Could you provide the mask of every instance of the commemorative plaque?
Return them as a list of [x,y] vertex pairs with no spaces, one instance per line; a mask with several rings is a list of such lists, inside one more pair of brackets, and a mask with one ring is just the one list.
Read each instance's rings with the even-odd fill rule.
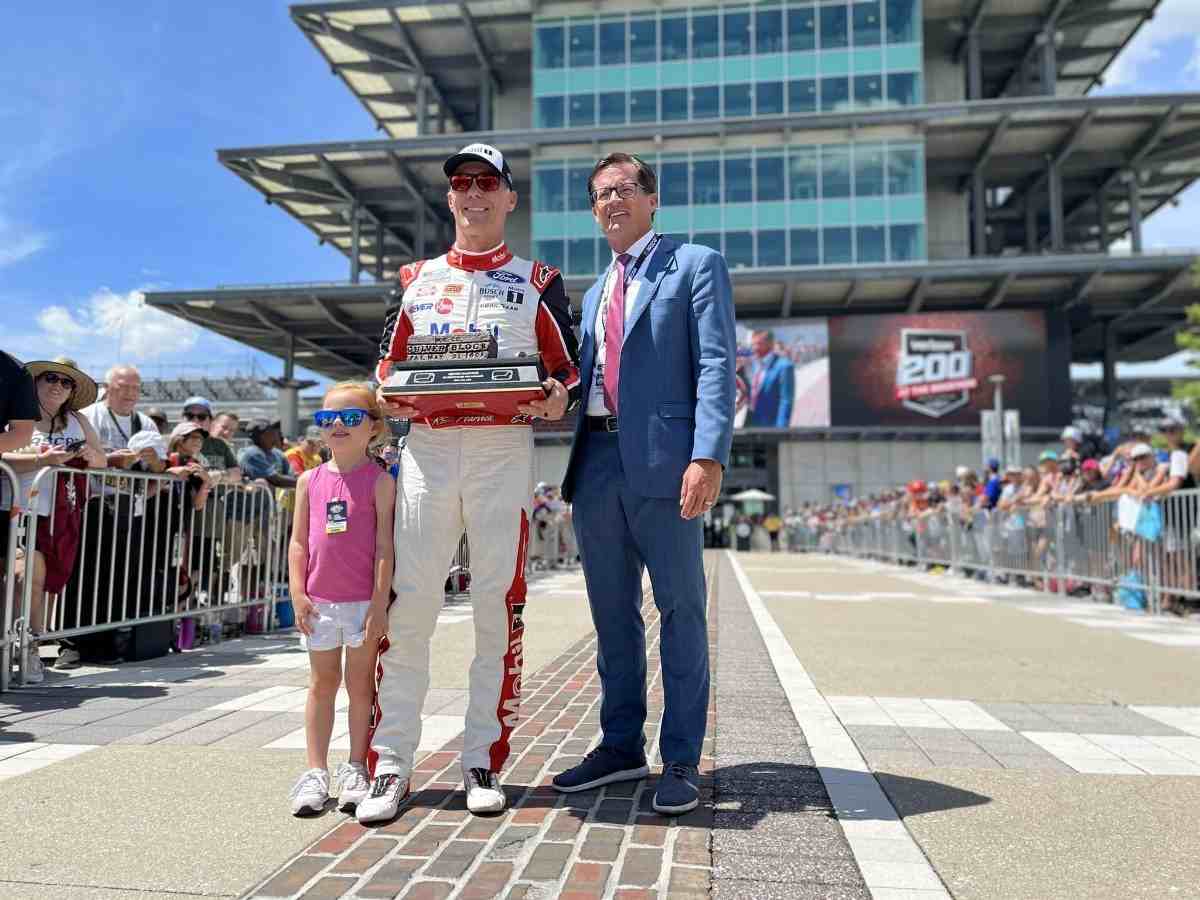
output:
[[392,364],[391,374],[381,387],[384,396],[396,396],[418,409],[422,417],[432,421],[440,417],[493,416],[498,420],[509,419],[521,415],[518,405],[545,398],[542,382],[544,377],[540,354],[498,358],[495,336],[472,334],[410,336],[408,343],[408,360]]

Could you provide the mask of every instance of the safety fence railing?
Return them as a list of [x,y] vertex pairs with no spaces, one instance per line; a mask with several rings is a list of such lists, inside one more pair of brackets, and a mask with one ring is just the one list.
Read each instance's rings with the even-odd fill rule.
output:
[[1084,594],[1156,613],[1183,603],[1200,603],[1200,490],[1190,490],[1148,499],[1128,495],[1096,502],[1083,497],[1064,501],[992,510],[953,510],[945,507],[913,516],[886,513],[842,519],[810,530],[818,535],[804,539],[798,549],[826,549],[832,552],[902,564],[944,567],[992,581],[1015,581],[1060,594]]
[[[197,477],[68,467],[45,467],[36,472],[23,507],[13,511],[5,568],[4,688],[8,687],[11,663],[18,665],[18,683],[26,682],[30,648],[38,641],[70,640],[79,643],[108,632],[125,632],[129,639],[122,656],[135,661],[165,641],[186,649],[201,641],[219,641],[226,627],[240,627],[251,633],[273,629],[276,600],[287,595],[287,532],[291,521],[265,483],[207,483]],[[18,479],[7,466],[0,469],[10,488]]]
[[[3,603],[3,612],[0,618],[3,628],[0,634],[0,691],[7,691],[9,687],[14,656],[13,649],[19,645],[19,634],[24,624],[16,609],[15,575],[19,541],[21,537],[20,528],[24,521],[19,503],[10,501],[8,510],[0,510],[7,523],[7,529],[0,529],[0,536],[4,536],[0,550],[0,597]],[[18,494],[17,486],[19,482],[15,471],[7,463],[0,462],[0,497],[15,498]]]

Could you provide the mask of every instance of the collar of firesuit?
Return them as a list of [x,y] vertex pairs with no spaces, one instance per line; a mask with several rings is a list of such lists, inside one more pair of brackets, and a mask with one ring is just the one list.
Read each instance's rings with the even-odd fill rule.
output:
[[495,269],[509,262],[514,257],[504,242],[495,247],[481,253],[477,253],[461,250],[454,245],[447,253],[447,261],[451,267],[468,271],[483,271]]

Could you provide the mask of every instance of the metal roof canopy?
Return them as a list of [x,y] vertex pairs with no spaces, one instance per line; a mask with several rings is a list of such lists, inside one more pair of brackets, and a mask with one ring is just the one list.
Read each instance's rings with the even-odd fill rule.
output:
[[[1173,335],[1183,320],[1185,305],[1200,302],[1200,289],[1191,278],[1192,254],[1127,256],[1077,255],[1010,257],[944,262],[793,269],[734,270],[733,275],[738,318],[781,318],[831,315],[1030,308],[1067,311],[1072,323],[1074,362],[1103,359],[1107,321],[1121,360],[1158,359],[1174,350]],[[299,365],[334,378],[362,378],[374,368],[390,285],[379,284],[322,284],[146,293],[148,304],[277,357],[291,336]],[[568,277],[567,290],[577,307],[592,277]]]
[[[421,0],[353,0],[292,5],[291,18],[370,114],[379,129],[396,138],[427,132],[435,121],[454,131],[488,130],[492,95],[515,85],[528,85],[532,77],[533,12],[585,15],[594,8],[578,4],[506,0],[432,3]],[[924,38],[928,49],[963,63],[972,40],[977,40],[980,59],[980,98],[1013,97],[1020,91],[1079,97],[1101,82],[1103,74],[1162,0],[924,0]],[[1038,56],[1048,39],[1053,44],[1054,84],[1043,84]],[[423,89],[425,104],[417,95]]]
[[[1200,177],[1200,94],[1169,94],[1138,97],[1028,98],[957,103],[867,112],[786,116],[662,125],[485,133],[473,136],[499,146],[513,167],[517,190],[527,197],[535,154],[595,158],[603,147],[618,144],[637,151],[639,143],[670,152],[672,139],[710,138],[727,146],[743,134],[775,138],[779,144],[852,139],[863,141],[908,135],[925,138],[928,186],[968,193],[978,172],[991,200],[984,204],[986,240],[992,254],[1049,247],[1053,250],[1099,250],[1101,232],[1110,243],[1130,230],[1129,172],[1138,171],[1137,210],[1144,220]],[[423,246],[430,251],[446,246],[452,238],[442,161],[461,146],[457,135],[426,135],[410,138],[218,150],[218,160],[257,191],[367,271],[388,279]],[[1051,169],[1055,171],[1063,212],[1059,246],[1053,246],[1054,221],[1050,215]],[[358,256],[351,253],[357,230]]]

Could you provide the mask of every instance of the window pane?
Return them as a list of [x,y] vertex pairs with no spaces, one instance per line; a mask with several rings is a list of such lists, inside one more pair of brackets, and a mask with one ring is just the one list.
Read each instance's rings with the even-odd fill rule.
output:
[[665,236],[679,244],[689,243],[689,235],[685,233],[670,233]]
[[569,211],[590,211],[590,201],[587,184],[591,171],[591,166],[573,166],[568,169],[567,180],[567,203]]
[[920,173],[918,151],[914,149],[892,148],[888,154],[888,194],[893,195],[915,194],[920,192]]
[[602,22],[599,26],[599,57],[601,65],[624,65],[626,61],[626,47],[625,24],[622,20],[618,22]]
[[882,196],[884,192],[884,149],[880,146],[859,145],[854,148],[855,170],[854,192],[856,196]]
[[731,12],[723,15],[724,47],[725,56],[745,55],[751,53],[750,18],[749,12]]
[[749,84],[737,84],[733,85],[726,85],[724,89],[725,101],[725,109],[724,116],[729,117],[747,117],[752,114],[751,105],[751,93]]
[[565,174],[562,168],[536,168],[535,172],[534,195],[535,211],[542,212],[561,212],[566,209]]
[[760,156],[755,160],[756,176],[756,197],[759,202],[773,202],[783,200],[786,196],[784,180],[784,161],[782,156],[772,156],[766,157]]
[[612,251],[606,239],[602,238],[598,238],[595,242],[595,247],[597,267],[597,271],[602,270],[608,266],[612,260]]
[[771,115],[783,113],[783,82],[759,82],[755,87],[755,103],[757,115]]
[[814,50],[816,46],[816,20],[815,10],[810,7],[798,8],[789,8],[787,12],[788,34],[788,47],[790,51],[807,51]]
[[728,158],[724,161],[725,195],[725,202],[729,203],[742,202],[749,202],[753,200],[751,158]]
[[711,232],[709,233],[697,233],[693,238],[693,243],[708,247],[721,253],[721,237],[720,233]]
[[850,158],[850,152],[848,147],[827,147],[822,148],[821,156],[822,178],[822,195],[823,199],[838,198],[847,198],[851,195]]
[[758,232],[758,242],[757,265],[761,267],[772,266],[782,266],[787,264],[786,243],[784,230],[766,230]]
[[781,52],[783,47],[783,14],[781,9],[763,9],[757,11],[755,17],[755,53],[762,54]]
[[820,45],[822,49],[832,49],[848,47],[848,11],[846,6],[842,5],[822,6],[818,8],[820,27]]
[[562,26],[539,26],[537,30],[536,57],[535,68],[562,68],[564,64],[564,30]]
[[538,98],[537,128],[560,128],[564,126],[564,98],[560,96]]
[[853,7],[853,29],[854,45],[859,46],[875,46],[881,44],[881,21],[879,0],[869,0],[869,2],[856,2]]
[[692,162],[692,203],[696,205],[719,204],[721,200],[720,162],[716,160],[701,160]]
[[887,36],[888,43],[904,43],[915,42],[919,39],[917,29],[919,22],[916,12],[916,7],[918,0],[886,0]]
[[844,77],[821,78],[821,112],[829,112],[844,111],[850,108],[849,85],[849,79]]
[[854,77],[854,103],[856,108],[865,108],[883,106],[883,75],[866,75]]
[[588,274],[596,271],[595,254],[595,241],[592,237],[584,239],[573,239],[567,241],[568,258],[567,263],[567,270],[573,274]]
[[630,34],[630,63],[652,63],[657,62],[657,21],[653,19],[635,19],[630,22],[629,28]]
[[626,114],[627,104],[625,92],[607,92],[599,95],[599,116],[601,124],[624,124],[626,120]]
[[692,57],[697,58],[706,58],[718,56],[719,51],[719,39],[718,34],[719,24],[718,15],[700,15],[692,18]]
[[659,194],[661,203],[665,206],[687,206],[689,201],[688,162],[665,162],[660,169]]
[[630,108],[629,113],[631,122],[648,122],[657,120],[657,92],[653,90],[631,91],[629,104]]
[[920,76],[916,73],[896,73],[887,75],[887,85],[888,99],[891,104],[904,106],[920,104]]
[[886,262],[885,229],[881,226],[857,227],[857,262],[862,263],[877,263]]
[[823,230],[824,246],[823,262],[827,265],[836,264],[849,264],[853,262],[853,247],[852,232],[850,228],[829,228]]
[[574,24],[570,26],[570,66],[575,67],[595,66],[595,24],[590,22],[583,24]]
[[688,57],[688,25],[686,17],[673,17],[671,18],[663,18],[661,23],[662,39],[662,61],[682,60]]
[[815,200],[819,197],[818,186],[818,157],[816,148],[793,148],[788,153],[790,198],[794,200]]
[[789,82],[788,91],[788,113],[811,113],[817,111],[817,101],[816,82],[811,79],[800,79]]
[[820,251],[819,232],[815,229],[791,229],[790,265],[813,266],[820,265]]
[[715,86],[710,87],[694,88],[692,92],[692,119],[716,118],[720,115],[719,100],[719,88]]
[[570,96],[569,123],[571,127],[590,126],[595,124],[595,94],[582,94]]
[[688,90],[684,88],[662,90],[662,121],[681,121],[688,119]]
[[923,244],[923,226],[917,225],[892,225],[890,229],[891,259],[896,261],[917,260],[923,259],[925,255]]
[[726,232],[725,237],[725,257],[729,268],[737,268],[750,267],[754,266],[753,243],[753,236],[751,232]]
[[560,240],[543,240],[535,242],[535,253],[538,260],[560,269],[565,267],[564,243]]

